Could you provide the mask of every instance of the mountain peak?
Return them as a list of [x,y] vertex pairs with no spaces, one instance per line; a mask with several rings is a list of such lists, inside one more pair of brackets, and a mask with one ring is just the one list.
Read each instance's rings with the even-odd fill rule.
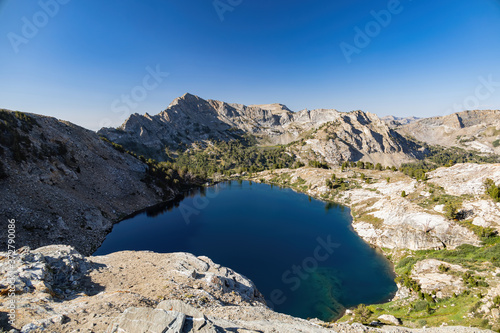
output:
[[175,98],[171,103],[167,109],[175,105],[184,104],[190,105],[197,104],[201,101],[206,101],[198,96],[197,96],[190,93],[186,93],[180,97]]
[[188,92],[186,93],[179,98],[181,98],[185,99],[194,98],[199,98],[199,97]]
[[278,103],[274,103],[270,104],[263,104],[253,105],[249,105],[249,107],[254,107],[259,108],[264,110],[268,110],[272,112],[274,114],[278,114],[283,113],[292,112],[286,105]]
[[175,101],[180,101],[178,100],[187,101],[194,101],[205,100],[196,95],[194,95],[190,93],[186,93],[180,97],[176,98]]

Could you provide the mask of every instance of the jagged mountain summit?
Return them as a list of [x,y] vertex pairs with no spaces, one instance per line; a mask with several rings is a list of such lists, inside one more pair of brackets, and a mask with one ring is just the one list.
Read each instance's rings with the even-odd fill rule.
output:
[[[405,139],[374,114],[357,111],[346,113],[331,109],[303,110],[295,113],[282,104],[246,105],[230,103],[213,100],[206,100],[191,94],[186,94],[176,99],[163,111],[155,116],[132,114],[119,128],[103,128],[97,133],[137,153],[153,157],[159,160],[165,159],[164,148],[176,149],[192,145],[197,142],[238,139],[246,135],[251,135],[264,145],[286,144],[302,142],[299,156],[308,156],[304,150],[304,146],[315,155],[331,164],[347,160],[365,160],[375,162],[388,162],[396,164],[413,159],[421,155],[420,147]],[[335,128],[330,135],[323,135],[325,131],[320,131],[326,128]]]
[[286,106],[279,104],[253,105],[249,106],[212,100],[206,100],[188,93],[176,99],[163,111],[156,116],[133,114],[117,129],[103,128],[98,133],[117,143],[139,150],[143,149],[148,152],[160,149],[162,147],[176,147],[206,140],[229,140],[238,138],[247,133],[253,135],[265,143],[289,143],[299,134],[297,130],[303,130],[335,119],[339,116],[337,110],[329,110],[325,112],[304,110],[297,113],[290,111]]

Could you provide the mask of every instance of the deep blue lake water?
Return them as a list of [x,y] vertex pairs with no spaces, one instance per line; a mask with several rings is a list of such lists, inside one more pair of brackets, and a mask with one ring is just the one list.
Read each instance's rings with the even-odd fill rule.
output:
[[268,185],[245,182],[231,182],[192,192],[181,201],[140,213],[117,224],[94,255],[102,255],[123,250],[149,250],[162,253],[175,252],[188,252],[209,257],[216,263],[229,267],[251,279],[276,311],[304,318],[334,319],[346,308],[362,303],[371,304],[386,301],[397,291],[391,266],[387,259],[373,249],[354,233],[351,227],[351,216],[348,208],[316,200],[290,190]]

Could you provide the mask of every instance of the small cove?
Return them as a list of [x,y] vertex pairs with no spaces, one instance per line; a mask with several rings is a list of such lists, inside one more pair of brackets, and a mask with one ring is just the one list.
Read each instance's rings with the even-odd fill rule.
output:
[[124,250],[148,250],[162,253],[175,252],[186,252],[207,256],[216,262],[250,278],[275,310],[298,317],[331,320],[339,316],[344,307],[387,301],[396,291],[391,264],[386,258],[368,245],[352,230],[350,212],[348,208],[313,199],[289,189],[263,184],[232,181],[189,193],[183,200],[158,208],[142,212],[117,224],[94,255],[101,255]]

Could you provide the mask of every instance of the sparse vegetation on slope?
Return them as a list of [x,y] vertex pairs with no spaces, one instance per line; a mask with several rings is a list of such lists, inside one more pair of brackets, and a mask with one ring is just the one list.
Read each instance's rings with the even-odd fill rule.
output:
[[[13,159],[18,163],[24,161],[30,153],[31,147],[31,142],[27,134],[31,131],[33,127],[38,125],[32,117],[26,114],[19,112],[12,112],[5,110],[0,110],[0,155],[4,155],[5,151],[1,146],[4,146],[11,151]],[[0,178],[6,178],[7,174],[3,171],[3,166],[0,164]]]
[[500,187],[495,185],[495,184],[492,179],[487,178],[485,182],[486,192],[491,198],[497,202],[500,202]]
[[401,168],[406,169],[404,168],[412,169],[415,171],[420,170],[427,172],[442,167],[447,167],[461,163],[500,163],[500,156],[492,154],[482,154],[472,150],[468,150],[457,147],[445,147],[420,143],[426,148],[427,152],[426,156],[423,160],[411,163],[406,163],[401,165]]
[[109,140],[101,136],[102,140],[112,145],[113,148],[122,153],[127,153],[133,156],[148,166],[143,181],[147,184],[156,186],[162,189],[175,188],[179,190],[189,189],[190,187],[203,184],[206,180],[205,178],[201,178],[196,175],[187,168],[184,168],[174,163],[166,162],[159,162],[150,158],[147,158],[143,156],[139,156],[133,152],[127,151],[124,147]]
[[181,169],[188,170],[194,174],[202,178],[212,178],[217,174],[221,176],[228,176],[236,173],[240,174],[244,172],[248,172],[252,173],[267,170],[290,168],[295,165],[295,157],[288,152],[284,146],[260,147],[243,142],[234,140],[227,142],[222,141],[214,143],[205,148],[191,149],[181,152],[176,152],[172,154],[170,160],[165,164],[175,166]]

